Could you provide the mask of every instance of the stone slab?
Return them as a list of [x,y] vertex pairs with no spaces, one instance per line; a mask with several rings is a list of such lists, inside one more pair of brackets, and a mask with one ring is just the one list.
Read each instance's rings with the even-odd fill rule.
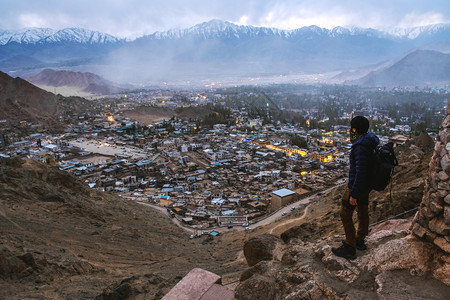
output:
[[234,292],[221,285],[215,284],[199,299],[202,300],[233,300],[235,299]]
[[198,268],[194,268],[179,282],[161,299],[166,300],[198,300],[215,284],[221,282],[221,277],[211,272]]

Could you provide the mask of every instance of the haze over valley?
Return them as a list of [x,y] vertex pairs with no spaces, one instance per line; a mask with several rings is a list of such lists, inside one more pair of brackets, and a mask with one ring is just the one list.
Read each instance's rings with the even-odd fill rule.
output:
[[[58,30],[36,28],[14,31],[6,30],[0,31],[0,68],[14,76],[28,77],[34,76],[45,68],[50,68],[94,73],[120,84],[133,83],[139,87],[160,86],[204,86],[214,82],[223,86],[276,83],[354,83],[366,86],[428,86],[446,84],[449,80],[448,61],[450,24],[441,24],[405,29],[401,32],[392,33],[368,28],[351,28],[337,27],[331,30],[315,26],[311,26],[290,30],[262,27],[244,26],[218,20],[212,20],[186,29],[157,32],[129,41],[98,32],[77,28]],[[404,77],[401,64],[410,56],[414,56]],[[434,69],[438,67],[434,72],[426,71],[427,67]]]

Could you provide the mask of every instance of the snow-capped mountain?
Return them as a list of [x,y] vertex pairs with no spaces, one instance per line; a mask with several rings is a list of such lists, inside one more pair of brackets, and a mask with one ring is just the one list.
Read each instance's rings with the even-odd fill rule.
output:
[[386,38],[394,40],[401,39],[408,39],[413,40],[421,35],[433,35],[442,32],[450,32],[450,24],[438,24],[420,27],[406,28],[399,28],[380,30],[370,28],[350,27],[343,27],[339,26],[332,29],[321,28],[317,26],[309,26],[291,30],[284,30],[275,28],[261,27],[256,27],[248,25],[237,25],[229,22],[218,20],[210,20],[212,21],[202,23],[186,29],[174,29],[164,32],[158,32],[142,37],[148,39],[171,39],[194,38],[208,39],[225,38],[243,39],[255,37],[274,36],[285,38],[293,38],[304,35],[317,36],[338,37],[362,35],[369,37],[382,38]]
[[450,28],[450,24],[435,24],[433,25],[423,26],[419,27],[405,28],[399,28],[387,29],[383,31],[387,33],[400,38],[415,39],[422,35],[434,35],[439,33],[442,32],[448,31]]
[[157,32],[142,38],[157,39],[169,39],[192,38],[208,39],[221,38],[231,38],[236,39],[272,35],[283,37],[288,36],[288,31],[276,29],[276,28],[257,27],[246,25],[237,25],[229,22],[218,20],[213,20],[199,24],[187,29],[183,29],[177,30],[175,29],[164,32]]
[[5,45],[9,43],[30,44],[37,44],[52,43],[67,42],[85,44],[102,44],[119,42],[121,40],[111,35],[95,31],[79,28],[68,28],[59,30],[55,30],[48,28],[27,28],[15,31],[7,30],[0,30],[0,45]]
[[[156,32],[137,39],[169,40],[186,38],[193,39],[245,39],[263,37],[277,37],[285,39],[298,38],[306,36],[310,38],[321,38],[325,37],[332,38],[341,38],[347,36],[365,36],[375,38],[383,38],[392,40],[403,39],[413,40],[421,36],[431,36],[443,33],[448,34],[450,31],[450,24],[438,24],[420,27],[408,28],[399,28],[380,30],[368,28],[352,27],[336,27],[330,30],[316,26],[311,26],[290,30],[284,30],[275,28],[261,27],[257,27],[249,25],[237,25],[229,22],[218,20],[211,20],[186,29],[174,29],[163,32]],[[35,44],[69,42],[84,44],[101,44],[121,42],[125,42],[125,39],[120,39],[109,34],[80,28],[68,28],[57,30],[46,28],[27,28],[19,30],[0,30],[0,46],[15,42],[21,44]]]
[[[442,33],[450,33],[450,24],[438,24],[420,27],[406,28],[399,28],[380,30],[368,28],[352,27],[336,27],[330,30],[316,26],[311,26],[290,30],[284,30],[275,28],[261,27],[257,27],[249,25],[237,25],[229,22],[218,20],[211,20],[186,29],[174,29],[163,32],[156,32],[150,35],[144,36],[138,39],[153,39],[157,40],[191,38],[200,39],[214,39],[221,38],[244,39],[268,36],[273,36],[287,39],[307,35],[311,37],[315,36],[320,37],[338,37],[362,35],[370,37],[394,39],[407,39],[412,40],[425,35],[430,36]],[[79,28],[68,28],[57,30],[46,28],[26,28],[19,30],[0,30],[0,45],[5,45],[13,42],[23,44],[38,44],[47,43],[70,42],[86,44],[99,44],[121,42],[126,41],[105,33]]]
[[[331,29],[309,26],[291,30],[243,25],[217,20],[213,20],[184,29],[174,29],[164,32],[156,32],[131,41],[122,40],[108,34],[77,28],[70,28],[59,30],[32,28],[17,31],[7,30],[0,30],[0,70],[29,73],[34,69],[51,68],[89,71],[96,66],[92,71],[114,81],[133,80],[139,81],[156,77],[161,78],[188,77],[208,74],[232,76],[236,75],[299,74],[331,72],[355,69],[397,59],[414,50],[425,46],[431,49],[435,46],[450,48],[450,24],[440,24],[414,28],[385,30],[355,27],[338,27]],[[121,78],[110,78],[113,74]]]

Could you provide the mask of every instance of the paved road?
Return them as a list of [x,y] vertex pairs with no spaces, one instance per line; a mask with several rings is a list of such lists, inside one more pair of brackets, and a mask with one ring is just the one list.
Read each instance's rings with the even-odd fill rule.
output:
[[[285,218],[292,212],[291,208],[294,206],[295,210],[300,208],[306,206],[306,208],[303,214],[300,218],[303,218],[307,213],[308,208],[307,206],[311,203],[319,199],[320,195],[325,194],[338,186],[334,186],[322,191],[314,194],[298,201],[294,202],[270,215],[259,221],[249,226],[252,229],[272,223],[281,218]],[[234,226],[231,230],[226,227],[218,227],[205,229],[208,231],[212,231],[212,230],[220,232],[229,231],[241,231],[246,229],[241,226]],[[148,206],[157,210],[161,212],[169,217],[171,217],[166,208],[156,205],[144,202],[137,202],[140,204]],[[191,234],[194,234],[196,230],[183,224],[176,218],[172,218],[173,222],[178,226]],[[277,226],[282,226],[295,221],[299,219],[297,218],[295,219],[288,219],[284,222],[277,225]],[[285,211],[285,216],[282,215]],[[275,228],[271,230],[272,233]]]

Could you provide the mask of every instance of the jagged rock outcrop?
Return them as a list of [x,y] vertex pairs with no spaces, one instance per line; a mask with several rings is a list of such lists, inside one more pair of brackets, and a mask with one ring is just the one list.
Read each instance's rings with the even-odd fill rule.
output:
[[256,299],[262,297],[266,299],[388,299],[396,298],[403,299],[445,299],[446,295],[450,292],[450,288],[442,274],[448,275],[445,268],[448,263],[444,263],[440,252],[435,245],[418,239],[414,236],[409,234],[410,221],[404,220],[389,220],[373,228],[367,239],[368,251],[358,251],[358,258],[351,261],[334,255],[331,251],[331,245],[340,242],[341,236],[325,237],[316,242],[304,242],[299,239],[291,239],[286,246],[281,260],[276,259],[261,261],[241,274],[241,284],[236,289],[236,299]]
[[[425,190],[421,204],[412,226],[412,231],[415,236],[433,243],[448,254],[450,253],[450,181],[450,110],[450,105],[447,105],[447,112],[442,124],[442,129],[439,135],[440,140],[435,145],[434,152],[429,167],[429,174],[426,181]],[[446,269],[450,272],[450,266]],[[450,279],[447,280],[450,284]]]
[[260,261],[281,258],[280,254],[283,247],[282,241],[277,237],[269,234],[265,234],[251,239],[244,244],[244,254],[247,260],[248,266],[253,266],[260,262]]

